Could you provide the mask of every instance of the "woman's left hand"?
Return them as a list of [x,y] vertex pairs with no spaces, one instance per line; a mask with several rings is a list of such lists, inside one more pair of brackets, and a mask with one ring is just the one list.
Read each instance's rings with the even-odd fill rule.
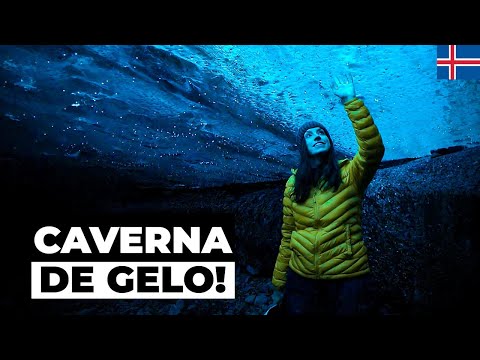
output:
[[356,95],[352,77],[349,73],[348,75],[334,76],[334,81],[331,86],[333,91],[335,95],[339,97],[344,104],[350,100],[352,100]]

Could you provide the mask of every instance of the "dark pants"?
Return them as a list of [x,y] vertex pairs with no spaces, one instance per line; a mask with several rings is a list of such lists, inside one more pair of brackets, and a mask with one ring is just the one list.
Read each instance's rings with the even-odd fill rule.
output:
[[334,280],[316,280],[303,277],[288,268],[287,275],[287,279],[284,297],[285,310],[288,315],[315,315],[338,316],[349,316],[360,315],[364,312],[361,305],[365,303],[365,297],[369,275],[365,275],[353,278]]

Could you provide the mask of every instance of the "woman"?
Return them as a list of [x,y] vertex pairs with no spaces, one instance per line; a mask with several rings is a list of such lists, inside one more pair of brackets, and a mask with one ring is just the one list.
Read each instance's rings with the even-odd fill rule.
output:
[[326,128],[320,122],[307,122],[298,129],[297,140],[301,156],[298,170],[292,169],[292,174],[286,184],[283,200],[283,211],[282,238],[273,273],[272,283],[276,289],[274,296],[276,303],[284,297],[283,303],[287,314],[309,314],[352,315],[358,313],[358,303],[369,269],[367,249],[362,239],[361,207],[363,196],[383,157],[385,150],[381,136],[368,110],[361,99],[356,98],[352,77],[345,76],[341,78],[334,78],[332,89],[341,100],[353,127],[359,148],[352,160],[347,159],[337,160],[332,140]]

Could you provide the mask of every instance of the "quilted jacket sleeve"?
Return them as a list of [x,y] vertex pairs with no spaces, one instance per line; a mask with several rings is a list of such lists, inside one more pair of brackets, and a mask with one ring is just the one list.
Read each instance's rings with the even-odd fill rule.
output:
[[272,284],[278,289],[282,289],[286,282],[286,274],[289,264],[291,254],[290,241],[292,232],[295,228],[295,223],[292,211],[292,201],[290,196],[292,195],[294,188],[294,175],[292,175],[287,182],[284,192],[283,199],[283,218],[281,230],[282,237],[273,273]]
[[381,136],[377,127],[374,123],[369,111],[361,99],[355,98],[343,104],[354,129],[357,141],[359,147],[357,152],[350,164],[350,176],[356,184],[358,189],[363,193],[373,178],[384,155],[385,149]]

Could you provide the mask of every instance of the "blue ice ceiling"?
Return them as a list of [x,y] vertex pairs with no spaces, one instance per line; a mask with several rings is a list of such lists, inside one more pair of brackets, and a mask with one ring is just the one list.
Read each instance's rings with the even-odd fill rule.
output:
[[336,97],[332,95],[329,85],[333,75],[349,71],[353,76],[358,95],[364,98],[382,135],[386,147],[385,160],[426,156],[433,149],[457,145],[474,146],[480,143],[479,81],[436,80],[436,46],[280,46],[163,46],[0,46],[0,151],[3,156],[47,158],[53,163],[69,162],[83,166],[112,167],[132,175],[140,182],[170,187],[194,187],[217,186],[229,183],[258,182],[285,179],[298,160],[298,151],[293,144],[296,126],[307,120],[319,120],[327,126],[339,152],[344,156],[353,156],[357,147],[352,127]]

